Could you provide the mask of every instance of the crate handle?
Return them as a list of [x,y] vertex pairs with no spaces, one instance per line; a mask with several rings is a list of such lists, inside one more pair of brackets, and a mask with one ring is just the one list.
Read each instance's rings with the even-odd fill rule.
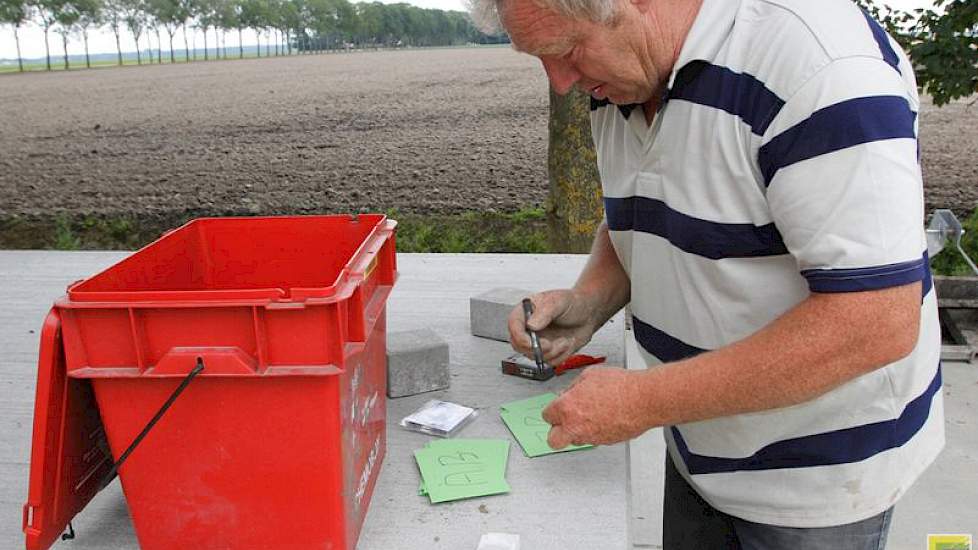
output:
[[137,436],[116,462],[105,476],[102,481],[101,487],[104,488],[115,478],[119,470],[135,449],[144,439],[195,377],[204,370],[205,366],[202,357],[197,357],[195,366],[181,382],[154,416]]

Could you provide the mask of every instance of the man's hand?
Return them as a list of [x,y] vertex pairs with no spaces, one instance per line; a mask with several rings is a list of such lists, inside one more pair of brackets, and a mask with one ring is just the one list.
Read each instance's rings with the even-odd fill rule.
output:
[[548,444],[556,450],[570,445],[597,444],[606,445],[628,440],[640,435],[653,426],[646,426],[643,419],[650,404],[642,402],[642,371],[627,371],[619,368],[605,367],[593,367],[583,371],[568,390],[552,402],[542,413],[542,418],[552,426],[548,436]]
[[589,342],[596,329],[595,322],[595,314],[584,299],[574,291],[569,289],[547,291],[530,296],[534,306],[534,312],[527,324],[521,304],[514,309],[509,316],[508,323],[511,343],[514,349],[532,359],[531,341],[526,331],[526,324],[538,334],[545,361],[554,366],[559,365],[575,352]]

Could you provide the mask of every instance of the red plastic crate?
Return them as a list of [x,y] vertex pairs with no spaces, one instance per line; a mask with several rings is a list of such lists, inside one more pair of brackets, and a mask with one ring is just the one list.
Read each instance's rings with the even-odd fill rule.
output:
[[[113,459],[118,458],[201,357],[205,367],[132,454],[119,473],[140,544],[144,550],[182,548],[260,549],[354,549],[386,448],[386,321],[386,301],[396,278],[394,223],[379,215],[252,218],[212,218],[192,221],[101,273],[70,286],[67,295],[54,304],[63,344],[63,367],[69,380],[91,383]],[[51,400],[43,400],[40,374],[30,494],[24,515],[28,549],[46,548],[88,498],[66,499],[63,487],[53,498],[48,488],[79,485],[62,470],[50,471],[39,464],[65,461],[65,444],[38,423],[51,416]]]

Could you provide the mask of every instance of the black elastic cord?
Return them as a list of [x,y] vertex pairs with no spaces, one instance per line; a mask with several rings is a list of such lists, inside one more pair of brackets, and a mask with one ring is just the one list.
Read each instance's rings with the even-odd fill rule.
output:
[[143,429],[117,461],[113,464],[112,468],[103,479],[102,487],[107,486],[116,476],[120,468],[136,448],[143,440],[194,378],[204,370],[204,366],[203,359],[198,356],[196,365],[182,381],[159,410]]
[[75,539],[75,533],[72,524],[69,520],[67,527],[68,531],[61,535],[61,540],[65,541]]

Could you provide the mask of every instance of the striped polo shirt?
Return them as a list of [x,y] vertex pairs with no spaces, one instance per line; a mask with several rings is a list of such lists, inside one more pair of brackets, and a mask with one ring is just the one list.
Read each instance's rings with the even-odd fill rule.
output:
[[637,346],[647,365],[679,360],[738,341],[766,326],[813,293],[868,291],[922,281],[920,340],[910,356],[853,380],[809,402],[789,407],[668,427],[664,430],[670,455],[687,480],[714,508],[749,521],[796,527],[840,525],[872,517],[893,505],[937,455],[944,443],[938,315],[926,253],[922,184],[916,135],[919,101],[911,64],[880,26],[849,0],[704,0],[668,83],[662,107],[649,127],[641,109],[592,100],[591,120],[603,189],[606,218],[614,248],[631,278],[631,310]]

